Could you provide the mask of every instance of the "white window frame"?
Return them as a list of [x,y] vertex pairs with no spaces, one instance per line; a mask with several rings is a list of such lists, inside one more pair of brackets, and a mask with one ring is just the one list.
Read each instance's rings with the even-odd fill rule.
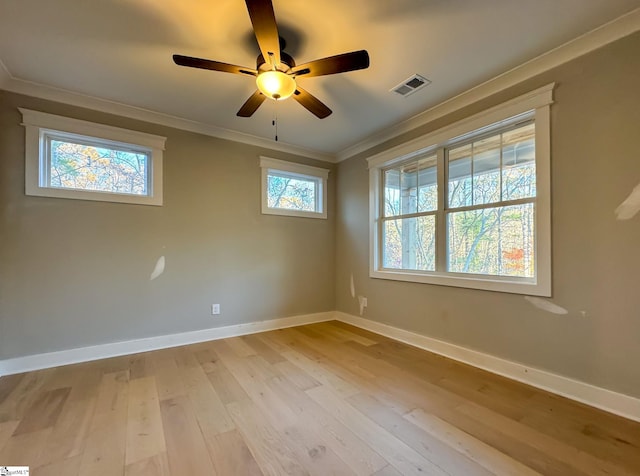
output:
[[[503,292],[550,297],[552,288],[551,277],[551,188],[550,165],[550,107],[553,102],[554,83],[545,86],[413,140],[379,153],[367,159],[369,170],[370,198],[370,277],[377,278]],[[382,171],[393,165],[408,161],[415,157],[479,135],[517,123],[528,116],[534,119],[536,128],[535,145],[536,156],[535,243],[536,268],[534,278],[524,278],[455,273],[444,271],[433,271],[393,270],[382,267],[382,232],[381,228],[382,198]],[[445,171],[443,154],[439,154],[438,179],[439,209],[444,206],[444,189]],[[438,232],[437,239],[446,236],[446,230]],[[447,246],[443,243],[436,246]]]
[[[296,163],[260,156],[261,178],[261,210],[263,214],[326,219],[327,217],[327,182],[330,170]],[[316,200],[314,212],[268,207],[268,177],[270,173],[308,180],[313,180],[316,184]]]
[[[163,205],[163,154],[166,138],[154,135],[56,115],[27,109],[19,108],[23,118],[22,125],[26,128],[25,141],[25,195],[58,198],[124,203],[159,206]],[[148,157],[147,195],[125,194],[101,191],[68,189],[49,186],[50,159],[47,144],[49,136],[64,140],[86,142],[95,145],[146,153]]]

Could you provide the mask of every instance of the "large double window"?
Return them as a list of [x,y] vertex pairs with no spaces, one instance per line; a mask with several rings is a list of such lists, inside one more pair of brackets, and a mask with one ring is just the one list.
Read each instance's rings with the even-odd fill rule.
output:
[[371,276],[375,277],[537,295],[550,295],[549,107],[553,89],[549,86],[407,144],[370,158],[372,201],[372,237]]

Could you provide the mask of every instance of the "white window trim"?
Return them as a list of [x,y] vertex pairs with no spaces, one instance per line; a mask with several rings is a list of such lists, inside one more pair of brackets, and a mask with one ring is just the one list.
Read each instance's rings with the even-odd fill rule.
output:
[[[261,177],[261,208],[262,214],[314,218],[327,219],[327,181],[330,170],[326,169],[260,156],[260,166],[262,170]],[[303,178],[312,178],[318,180],[319,188],[318,192],[319,196],[319,212],[312,212],[268,207],[267,189],[268,187],[268,175],[270,170],[276,172],[284,172],[291,175],[297,175]]]
[[[56,115],[27,109],[19,108],[23,118],[22,125],[26,128],[25,157],[25,191],[26,195],[59,198],[162,206],[163,202],[163,154],[166,138],[154,135]],[[41,171],[46,166],[45,147],[44,141],[47,134],[60,134],[64,135],[85,137],[96,142],[101,142],[115,146],[128,146],[138,149],[144,149],[149,152],[149,194],[144,196],[96,191],[73,190],[48,187],[42,179]]]
[[[551,239],[550,114],[555,82],[408,142],[376,154],[368,159],[370,196],[370,277],[376,278],[423,283],[549,297],[552,291],[551,274]],[[536,206],[536,277],[532,280],[515,280],[509,277],[432,272],[382,269],[381,264],[381,250],[379,246],[381,169],[459,140],[467,134],[487,128],[501,127],[510,123],[510,119],[532,111],[536,126],[536,185],[537,189]],[[441,167],[439,173],[444,173]]]

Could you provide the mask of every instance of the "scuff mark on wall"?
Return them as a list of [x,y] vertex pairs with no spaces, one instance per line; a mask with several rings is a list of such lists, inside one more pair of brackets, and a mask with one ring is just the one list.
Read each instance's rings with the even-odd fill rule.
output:
[[161,256],[157,261],[155,266],[150,276],[150,281],[152,281],[156,279],[161,275],[162,275],[165,269],[165,257]]
[[352,298],[355,298],[356,296],[354,280],[353,273],[351,273],[350,278],[350,291]]
[[534,306],[544,311],[559,315],[563,315],[568,314],[567,310],[555,304],[548,300],[537,297],[530,296],[526,296],[523,298]]
[[618,220],[628,220],[634,217],[640,210],[640,184],[635,187],[631,193],[621,205],[616,208],[615,213]]

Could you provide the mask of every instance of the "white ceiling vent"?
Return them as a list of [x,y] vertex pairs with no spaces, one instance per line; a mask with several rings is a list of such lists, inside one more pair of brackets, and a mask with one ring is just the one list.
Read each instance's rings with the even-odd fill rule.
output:
[[423,88],[431,83],[429,79],[417,74],[415,74],[409,78],[399,84],[390,90],[402,96],[407,96]]

